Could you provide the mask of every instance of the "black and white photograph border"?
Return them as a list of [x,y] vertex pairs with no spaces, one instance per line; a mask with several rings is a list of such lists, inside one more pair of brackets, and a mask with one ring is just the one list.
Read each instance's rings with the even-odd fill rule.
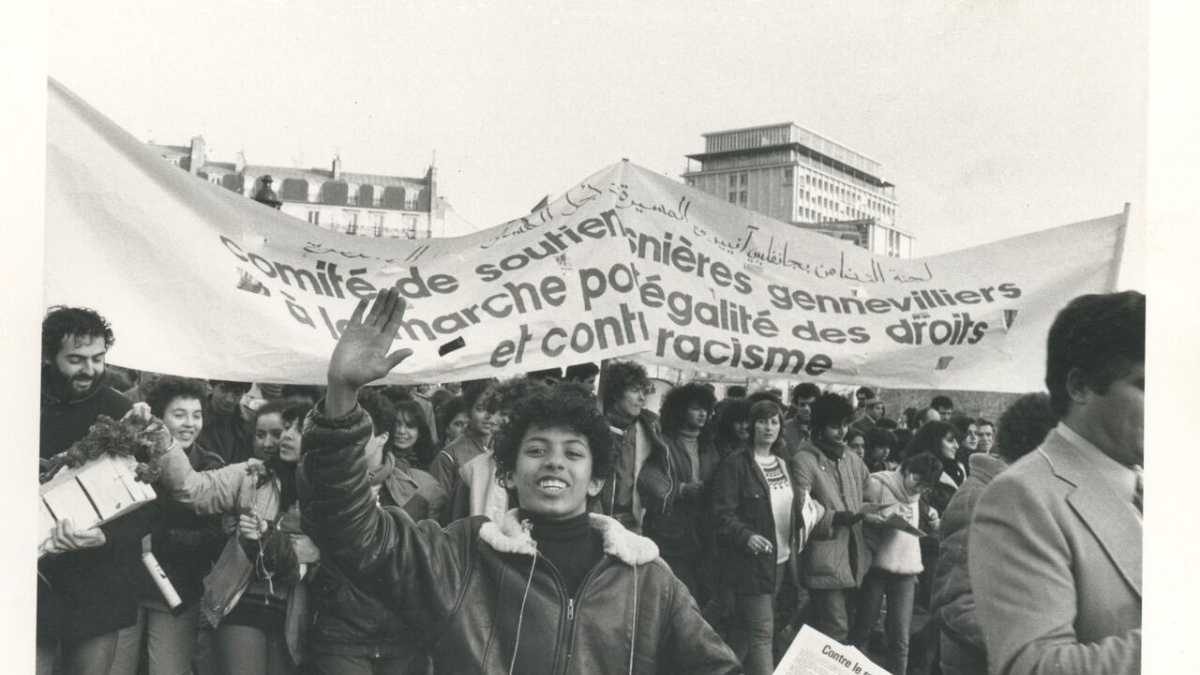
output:
[[[1200,60],[1194,36],[1200,11],[1183,3],[1083,2],[1042,3],[1070,8],[1077,18],[1046,27],[1067,40],[1106,12],[1123,13],[1145,7],[1125,29],[1142,38],[1116,44],[1142,44],[1147,54],[1130,54],[1129,67],[1142,70],[1142,85],[1131,90],[1146,100],[1145,128],[1139,134],[1149,151],[1109,157],[1113,165],[1145,162],[1141,194],[1110,194],[1089,202],[1097,216],[1132,200],[1138,240],[1126,252],[1122,286],[1151,294],[1149,375],[1146,444],[1157,449],[1147,468],[1144,673],[1193,672],[1197,658],[1197,581],[1189,562],[1200,558],[1196,536],[1175,524],[1195,509],[1184,501],[1193,493],[1186,468],[1190,409],[1200,372],[1193,346],[1200,341],[1199,307],[1191,286],[1195,252],[1200,250],[1200,210],[1194,197],[1196,126],[1200,116],[1191,65]],[[0,145],[9,157],[0,172],[8,221],[4,236],[7,263],[0,266],[0,306],[5,325],[0,332],[0,369],[9,383],[0,390],[0,421],[8,432],[10,458],[2,490],[10,523],[3,571],[8,582],[1,629],[11,672],[33,672],[36,562],[32,553],[35,527],[33,470],[37,407],[39,323],[47,300],[39,291],[44,247],[54,243],[43,241],[46,77],[60,78],[86,96],[98,83],[73,81],[54,69],[57,64],[80,61],[93,46],[98,53],[145,58],[134,44],[98,44],[136,18],[135,3],[120,3],[103,22],[88,26],[90,45],[78,28],[64,32],[54,18],[72,10],[70,2],[10,4],[0,31],[1,81],[10,98],[0,111]],[[707,35],[689,34],[689,25],[722,26],[741,33],[752,50],[755,23],[747,18],[769,9],[782,16],[809,8],[788,3],[746,2],[614,4],[615,10],[645,31],[655,24],[695,38],[690,55],[702,53]],[[513,202],[471,218],[475,226],[488,227],[528,210],[539,196],[568,188],[573,181],[631,147],[628,139],[597,143],[604,161],[581,160],[570,172],[553,165],[534,177]],[[906,18],[915,28],[924,19],[958,15],[965,21],[1029,10],[1030,2],[863,3],[882,12],[904,6]],[[700,134],[715,129],[786,120],[757,113],[755,100],[746,100],[712,123],[689,120],[682,138],[693,145],[670,149],[675,157],[694,150]],[[207,34],[187,34],[193,22],[186,9],[161,8],[154,12],[177,19],[164,27],[203,50]],[[229,77],[279,82],[280,68],[256,68],[256,45],[249,44],[239,58],[246,66]],[[969,235],[944,249],[926,248],[921,254],[965,247],[972,237],[984,240],[1001,238],[994,222],[961,220]],[[486,2],[444,6],[414,3],[420,10],[464,18],[485,10]],[[609,100],[574,101],[577,111],[620,117],[624,111]],[[662,116],[680,110],[657,109],[652,89],[640,99],[621,100],[621,106],[642,106],[637,116]],[[1104,111],[1078,110],[1079,133],[1098,147],[1109,147],[1114,139],[1087,133],[1089,119]],[[509,163],[545,139],[504,135],[514,151],[504,159]],[[547,10],[526,36],[530,40],[555,30],[562,18]],[[1030,207],[1030,230],[1072,221]],[[261,4],[277,12],[313,12],[320,4],[277,1]],[[641,71],[613,69],[612,78],[643,79],[664,66],[647,61]],[[445,81],[435,69],[421,74],[431,83],[456,91],[474,86],[471,82]],[[663,88],[703,85],[705,75],[699,68],[687,82],[669,81]],[[957,221],[933,207],[923,215],[942,218],[946,234]],[[338,48],[368,53],[374,47],[357,39]],[[223,96],[221,92],[194,92],[182,81],[179,96]],[[339,151],[348,156],[345,148],[305,147],[313,157]],[[1037,199],[1070,201],[1074,196],[1049,190]],[[604,51],[583,43],[575,53],[600,58]],[[1073,62],[1037,64],[1046,70],[1085,67]],[[886,166],[904,173],[890,150],[883,151]],[[825,85],[834,88],[845,74],[833,68]],[[132,90],[105,94],[116,99],[146,96]],[[97,67],[122,68],[114,59],[96,57]],[[570,139],[561,129],[545,128],[546,138]],[[254,106],[242,101],[238,116],[253,117]],[[651,168],[679,174],[676,164],[664,162]],[[222,137],[220,143],[232,149],[246,139]],[[272,161],[286,162],[288,150],[272,150]],[[563,96],[562,82],[546,81],[546,88]],[[808,120],[798,109],[787,117],[804,126]],[[533,73],[521,76],[522,88],[539,80]],[[994,44],[996,59],[1008,56],[1004,44]],[[953,186],[939,183],[928,188],[931,203],[937,190]],[[1127,99],[1131,91],[1113,89],[1114,100]],[[128,129],[148,140],[153,128]],[[968,63],[985,79],[986,63]],[[546,93],[521,91],[532,103]],[[513,35],[509,48],[521,49],[522,38]],[[1010,194],[1014,202],[1033,199],[1029,194]],[[1112,47],[1097,37],[1097,54]],[[864,119],[884,116],[884,110],[874,109]],[[499,203],[495,195],[485,195],[479,202]],[[458,189],[465,195],[473,190],[465,180]],[[211,12],[223,11],[221,2],[208,4]],[[231,17],[245,5],[229,3]],[[714,12],[726,20],[704,23]],[[612,36],[595,35],[597,45]],[[834,3],[811,3],[816,10]],[[129,120],[116,110],[116,122]]]

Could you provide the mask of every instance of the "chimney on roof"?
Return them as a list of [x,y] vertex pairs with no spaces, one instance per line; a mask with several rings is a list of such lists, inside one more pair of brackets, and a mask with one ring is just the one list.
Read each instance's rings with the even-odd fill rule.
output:
[[332,164],[332,178],[336,181],[341,179],[341,173],[342,169],[340,157],[339,155],[335,155]]
[[206,162],[206,145],[202,136],[196,136],[191,139],[188,169],[189,173],[196,175]]

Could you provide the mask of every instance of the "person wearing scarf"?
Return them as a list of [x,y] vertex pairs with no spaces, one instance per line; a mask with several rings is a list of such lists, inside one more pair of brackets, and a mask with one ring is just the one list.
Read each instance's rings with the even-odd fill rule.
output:
[[603,403],[604,415],[609,422],[617,455],[612,473],[605,482],[599,501],[602,512],[616,519],[631,531],[641,534],[644,511],[637,485],[638,476],[648,458],[653,454],[666,451],[661,439],[656,416],[644,408],[647,394],[651,388],[645,367],[631,361],[611,361],[601,383],[600,397]]
[[809,591],[814,614],[814,627],[835,640],[845,642],[849,632],[849,607],[854,603],[854,592],[860,586],[869,567],[870,553],[865,544],[862,531],[864,495],[869,483],[869,472],[862,460],[842,443],[854,410],[849,402],[836,394],[828,393],[818,397],[812,404],[812,440],[801,446],[791,460],[792,473],[799,488],[809,492],[812,499],[824,507],[825,513],[815,526],[804,552],[801,582]]
[[920,519],[920,497],[938,481],[942,472],[941,463],[929,455],[921,454],[904,460],[898,470],[877,472],[871,475],[866,497],[869,502],[884,505],[883,510],[864,516],[865,538],[871,553],[871,567],[865,578],[859,595],[854,627],[849,640],[858,650],[866,649],[868,640],[878,621],[885,596],[887,603],[887,615],[885,629],[887,648],[882,664],[891,675],[906,675],[908,662],[909,630],[912,617],[917,576],[923,569],[921,548],[918,536],[890,525],[886,519],[896,517],[916,529]]
[[651,454],[638,477],[637,487],[645,512],[643,523],[644,534],[657,544],[661,555],[702,606],[708,601],[710,584],[701,584],[702,573],[712,548],[707,523],[708,485],[718,458],[705,426],[715,402],[714,394],[702,384],[693,382],[675,388],[665,396],[660,411],[664,442],[660,451]]

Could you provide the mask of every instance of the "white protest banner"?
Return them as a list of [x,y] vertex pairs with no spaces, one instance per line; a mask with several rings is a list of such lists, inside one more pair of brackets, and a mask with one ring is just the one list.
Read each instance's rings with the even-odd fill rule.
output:
[[854,647],[844,645],[806,624],[793,641],[774,670],[774,675],[889,675],[887,671],[873,663]]
[[605,168],[527,217],[461,238],[410,240],[357,237],[313,227],[173,167],[57,83],[50,82],[47,133],[45,304],[91,305],[112,321],[119,338],[110,358],[120,365],[190,376],[269,382],[321,383],[333,343],[358,299],[395,285],[410,303],[399,340],[416,353],[389,382],[445,381],[507,375],[618,356],[730,377],[780,377],[830,382],[972,390],[1023,391],[1041,388],[1046,332],[1056,312],[1077,294],[1110,290],[1116,277],[1126,218],[1119,214],[924,259],[892,259],[747,211],[624,161]]

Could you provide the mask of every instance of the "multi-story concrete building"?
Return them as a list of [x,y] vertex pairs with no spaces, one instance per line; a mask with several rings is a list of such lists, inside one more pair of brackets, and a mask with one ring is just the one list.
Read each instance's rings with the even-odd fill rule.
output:
[[[683,176],[688,185],[741,206],[800,227],[850,241],[877,254],[905,258],[912,255],[913,235],[898,226],[895,186],[882,178],[882,165],[868,157],[792,123],[705,133],[705,152],[688,156],[688,170]],[[692,169],[692,160],[699,162],[699,169]]]
[[437,169],[431,165],[422,177],[404,177],[343,171],[340,157],[333,158],[330,170],[316,168],[308,169],[247,164],[240,152],[235,162],[209,162],[205,140],[197,135],[187,146],[149,144],[169,162],[205,180],[251,198],[259,191],[264,176],[270,176],[283,212],[316,226],[335,231],[363,236],[421,238],[462,235],[475,229],[455,215],[450,207],[437,195]]

